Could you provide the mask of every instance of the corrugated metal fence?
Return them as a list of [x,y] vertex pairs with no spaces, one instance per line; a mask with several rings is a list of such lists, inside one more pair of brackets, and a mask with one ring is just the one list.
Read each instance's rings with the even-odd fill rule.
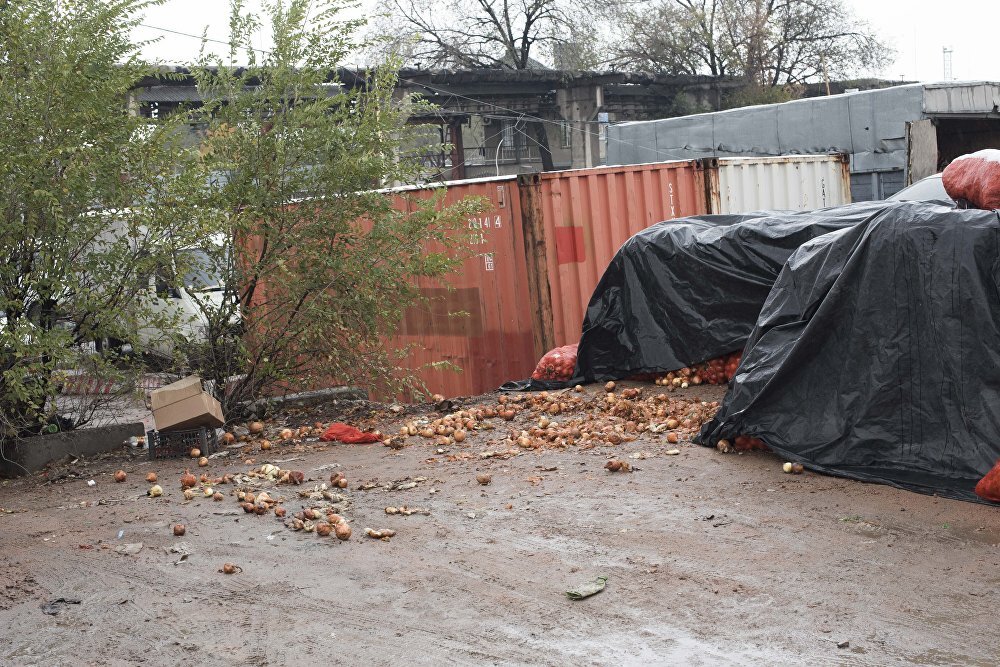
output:
[[810,210],[845,204],[851,202],[851,183],[848,157],[844,154],[829,155],[765,157],[759,158],[722,158],[718,160],[719,201],[712,212],[725,213],[738,213],[762,210]]

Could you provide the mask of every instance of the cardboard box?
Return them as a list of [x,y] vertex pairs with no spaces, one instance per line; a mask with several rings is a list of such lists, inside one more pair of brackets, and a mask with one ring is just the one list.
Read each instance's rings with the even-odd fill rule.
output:
[[197,395],[203,392],[202,381],[200,377],[196,375],[192,375],[177,381],[150,392],[151,409],[154,411],[180,401]]
[[203,426],[213,428],[222,426],[225,422],[220,403],[209,394],[203,391],[200,378],[196,376],[189,377],[157,390],[151,393],[150,400],[152,406],[154,425],[158,431],[191,429]]

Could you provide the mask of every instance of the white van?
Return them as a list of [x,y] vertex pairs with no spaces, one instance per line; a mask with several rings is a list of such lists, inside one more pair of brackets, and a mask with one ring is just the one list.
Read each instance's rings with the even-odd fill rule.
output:
[[[138,277],[140,289],[136,298],[149,299],[142,303],[167,324],[154,326],[150,322],[134,321],[138,336],[138,343],[142,353],[161,359],[171,359],[179,344],[207,341],[208,321],[205,312],[219,312],[225,292],[223,283],[224,273],[219,261],[230,261],[230,244],[224,235],[218,234],[206,239],[207,247],[187,246],[173,251],[168,264],[159,267],[151,273]],[[87,214],[107,219],[105,230],[93,242],[95,247],[109,247],[126,239],[138,251],[153,244],[172,244],[171,237],[152,239],[144,226],[129,225],[124,219],[130,211],[96,210]],[[95,349],[119,348],[126,353],[133,352],[130,345],[121,341],[104,339],[91,342]],[[127,318],[136,314],[129,312],[126,304],[120,316]]]
[[[165,331],[149,326],[139,326],[139,341],[145,352],[167,357],[172,355],[177,345],[182,342],[202,342],[207,340],[208,321],[204,312],[218,311],[223,305],[222,301],[225,293],[222,272],[213,259],[213,254],[201,248],[189,247],[177,251],[172,268],[165,267],[158,275],[148,277],[152,311],[165,315],[166,320],[175,323],[171,330]],[[214,251],[224,247],[224,240],[214,237],[211,241],[217,245]],[[169,279],[179,273],[179,280]],[[183,267],[181,272],[176,267]]]

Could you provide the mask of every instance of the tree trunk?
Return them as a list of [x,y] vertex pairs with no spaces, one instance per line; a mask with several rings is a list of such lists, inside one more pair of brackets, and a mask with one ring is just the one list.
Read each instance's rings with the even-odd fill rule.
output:
[[542,171],[554,171],[554,166],[551,151],[549,147],[548,136],[542,121],[536,121],[530,124],[532,124],[536,140],[539,146],[539,151],[542,162]]

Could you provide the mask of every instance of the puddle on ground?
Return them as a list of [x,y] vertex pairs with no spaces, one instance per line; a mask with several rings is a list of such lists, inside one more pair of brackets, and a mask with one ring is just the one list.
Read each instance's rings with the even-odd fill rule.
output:
[[920,654],[916,655],[907,656],[906,659],[910,665],[931,666],[950,666],[961,665],[964,667],[993,667],[997,664],[997,660],[989,660],[979,659],[966,655],[954,652],[935,649],[931,649]]
[[525,633],[523,627],[510,626],[499,629],[520,643],[537,646],[545,663],[562,664],[667,665],[740,667],[784,663],[789,655],[782,650],[764,651],[758,648],[726,647],[698,639],[676,627],[654,626],[638,627],[634,631],[599,634],[590,629],[577,628],[565,638],[556,636],[557,631],[547,632]]

